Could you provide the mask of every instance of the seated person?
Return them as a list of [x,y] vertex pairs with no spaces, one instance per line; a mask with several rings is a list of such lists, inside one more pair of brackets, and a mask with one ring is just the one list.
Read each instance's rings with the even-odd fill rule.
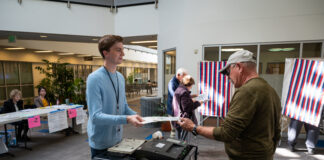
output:
[[[21,100],[22,96],[21,91],[17,90],[19,89],[15,89],[10,92],[10,99],[4,102],[4,106],[3,111],[5,113],[15,112],[21,110],[23,110],[23,100]],[[18,132],[16,136],[17,141],[21,141],[23,139],[28,140],[27,133],[29,128],[28,127],[28,121],[26,120],[21,120],[23,121],[15,122],[13,124],[18,126]],[[23,135],[21,135],[23,129],[24,131]]]
[[38,92],[39,96],[34,99],[34,104],[35,104],[37,108],[42,107],[49,106],[48,100],[45,98],[46,94],[46,89],[43,87],[41,85],[38,89]]

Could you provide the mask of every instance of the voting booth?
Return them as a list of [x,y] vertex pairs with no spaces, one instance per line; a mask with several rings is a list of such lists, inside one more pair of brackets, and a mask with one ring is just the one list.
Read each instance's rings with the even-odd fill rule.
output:
[[282,122],[282,126],[283,130],[288,127],[288,118],[292,118],[297,120],[303,122],[319,127],[321,127],[321,119],[323,115],[324,99],[324,59],[314,59],[287,58],[285,62],[285,70],[283,83],[282,96],[281,103],[282,101],[282,115],[284,116]]

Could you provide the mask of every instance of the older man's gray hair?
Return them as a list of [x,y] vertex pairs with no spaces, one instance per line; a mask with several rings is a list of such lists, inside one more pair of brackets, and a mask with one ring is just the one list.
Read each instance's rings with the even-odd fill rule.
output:
[[181,76],[185,74],[186,76],[188,74],[187,70],[183,68],[179,68],[176,73],[176,75],[177,75]]

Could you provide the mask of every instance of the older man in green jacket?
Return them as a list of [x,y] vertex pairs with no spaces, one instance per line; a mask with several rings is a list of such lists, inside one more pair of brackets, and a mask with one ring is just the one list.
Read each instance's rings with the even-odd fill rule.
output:
[[193,132],[193,134],[198,134],[208,138],[225,142],[225,149],[230,159],[273,159],[273,155],[276,149],[277,144],[280,139],[280,133],[281,107],[280,100],[274,89],[263,79],[259,77],[256,71],[256,60],[251,52],[244,50],[242,51],[237,51],[230,56],[227,64],[220,72],[228,76],[236,89],[231,102],[229,111],[223,124],[219,127],[209,127],[197,126],[188,119],[182,119],[178,122],[183,129]]

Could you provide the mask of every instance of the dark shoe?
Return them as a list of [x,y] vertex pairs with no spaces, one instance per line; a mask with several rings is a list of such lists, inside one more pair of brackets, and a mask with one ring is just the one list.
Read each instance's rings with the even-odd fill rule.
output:
[[315,149],[313,148],[307,148],[309,156],[310,155],[314,155],[315,153]]
[[295,152],[296,150],[294,146],[288,145],[288,147],[291,152]]

